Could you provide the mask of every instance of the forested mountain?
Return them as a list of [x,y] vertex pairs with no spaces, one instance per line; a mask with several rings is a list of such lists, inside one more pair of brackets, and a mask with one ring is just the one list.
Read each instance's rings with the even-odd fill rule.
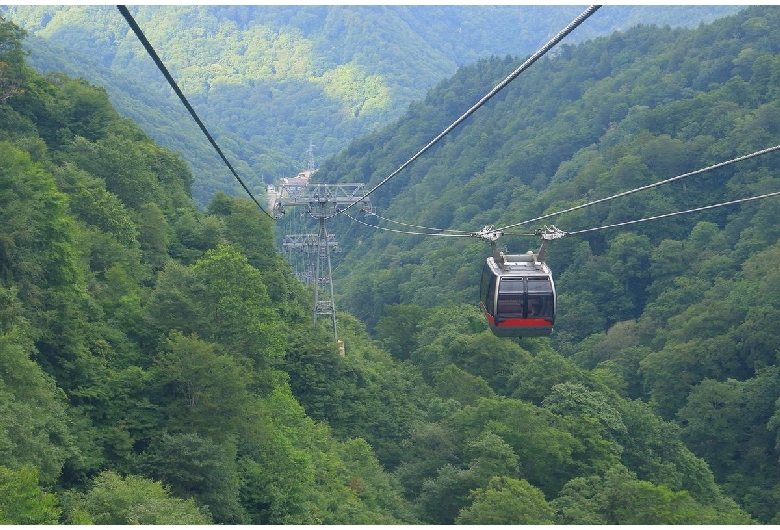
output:
[[[262,195],[265,183],[294,175],[308,166],[310,145],[317,164],[349,143],[404,113],[411,101],[422,99],[428,90],[459,67],[485,57],[530,54],[583,10],[577,6],[136,6],[130,10],[193,105],[254,191]],[[204,207],[216,190],[243,193],[175,96],[114,6],[12,6],[1,7],[7,18],[31,32],[26,44],[31,49],[30,64],[42,72],[63,72],[106,88],[114,105],[161,144],[181,153],[194,171],[193,193],[198,204]],[[571,43],[642,23],[695,26],[741,8],[736,6],[611,6],[570,38]]]
[[[476,284],[488,245],[474,240],[446,240],[378,232],[339,216],[331,226],[345,251],[336,267],[340,336],[346,343],[342,356],[327,327],[311,323],[312,297],[277,253],[272,232],[284,230],[245,199],[216,194],[202,211],[190,200],[194,178],[181,156],[157,145],[139,126],[115,112],[104,89],[64,75],[42,76],[26,64],[19,27],[0,19],[0,491],[0,523],[501,524],[725,524],[778,523],[780,368],[777,361],[777,198],[563,238],[551,243],[548,260],[558,279],[560,314],[551,339],[498,339],[491,334],[476,306]],[[780,137],[777,91],[780,68],[779,8],[761,6],[693,30],[642,26],[572,47],[534,65],[436,148],[371,196],[381,216],[411,224],[466,230],[511,224],[774,145]],[[482,59],[443,81],[396,122],[356,141],[322,165],[318,180],[377,183],[522,61],[520,57]],[[565,230],[578,230],[778,190],[775,153],[548,220]],[[505,236],[513,250],[538,241]]]
[[[577,46],[562,46],[558,55],[535,64],[431,151],[370,196],[380,215],[408,226],[368,217],[360,219],[386,228],[421,232],[408,225],[475,232],[486,225],[508,226],[780,144],[780,37],[780,11],[775,7],[754,7],[696,30],[638,27]],[[556,351],[627,399],[639,399],[681,429],[682,440],[711,466],[720,485],[763,522],[774,518],[778,487],[778,423],[780,318],[775,260],[778,253],[778,198],[769,199],[571,236],[551,242],[547,260],[557,277],[559,316],[550,342]],[[432,345],[426,332],[415,327],[422,315],[478,300],[478,276],[490,245],[475,240],[400,235],[345,221],[335,229],[344,253],[336,256],[338,306],[362,318],[396,356],[436,359],[442,369],[450,361],[475,374],[462,357],[466,343],[479,344],[469,331],[454,331],[448,342]],[[396,123],[358,141],[322,166],[319,179],[377,184],[513,70],[522,58],[483,59],[440,84]],[[777,152],[507,231],[525,233],[551,223],[566,231],[583,230],[780,191]],[[509,361],[499,370],[492,364],[480,377],[500,377],[509,395],[546,400],[550,391],[526,391],[530,376]],[[499,241],[515,253],[538,247],[538,239],[506,236]],[[549,384],[572,382],[569,370],[549,369]],[[401,335],[403,347],[392,344]]]

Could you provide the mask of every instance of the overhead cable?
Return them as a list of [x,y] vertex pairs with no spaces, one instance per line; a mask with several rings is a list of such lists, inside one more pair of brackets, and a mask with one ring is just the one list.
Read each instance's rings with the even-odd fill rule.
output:
[[441,232],[466,233],[471,233],[461,230],[443,229],[423,226],[404,223],[399,221],[392,220],[381,216],[373,212],[372,215],[376,217],[381,220],[392,223],[413,228],[417,228],[434,231]]
[[588,202],[581,205],[569,208],[559,211],[496,229],[496,231],[502,231],[506,229],[538,221],[591,206],[652,188],[668,183],[699,174],[762,155],[775,151],[780,150],[780,145],[758,151],[723,162],[657,182],[626,191],[604,198]]
[[140,28],[126,7],[121,5],[116,7],[124,17],[135,34],[168,82],[171,87],[189,112],[209,141],[233,175],[256,205],[271,219],[273,218],[261,205],[251,192],[230,163],[191,105],[180,89],[177,84]]
[[433,233],[417,232],[397,230],[370,224],[362,221],[350,215],[343,210],[339,211],[342,213],[348,218],[355,222],[366,226],[372,228],[389,232],[411,235],[439,237],[472,237],[471,233],[460,233],[456,234],[440,233]]
[[780,196],[780,191],[721,203],[692,209],[654,216],[636,220],[617,223],[588,229],[573,231],[565,231],[566,235],[573,235],[596,231],[604,229],[624,226],[637,223],[691,213],[742,203],[776,196]]
[[419,151],[397,169],[370,190],[362,197],[333,215],[344,212],[366,198],[398,174],[472,114],[525,70],[545,54],[555,45],[600,8],[602,6],[590,6],[541,48],[531,56],[521,65],[462,115]]
[[[410,235],[430,236],[439,237],[473,237],[475,233],[458,230],[449,230],[409,224],[391,220],[378,215],[374,213],[371,214],[379,219],[410,227],[436,231],[438,232],[418,232],[397,230],[370,224],[359,220],[344,212],[345,216],[353,221],[375,229],[380,230]],[[520,236],[530,237],[537,235],[534,233],[504,233],[501,235]]]

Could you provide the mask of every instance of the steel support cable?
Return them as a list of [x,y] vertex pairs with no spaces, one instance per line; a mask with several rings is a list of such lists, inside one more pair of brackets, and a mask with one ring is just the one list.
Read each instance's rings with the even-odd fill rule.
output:
[[230,163],[189,102],[180,89],[177,84],[136,22],[125,6],[116,6],[125,19],[135,34],[168,82],[171,87],[189,112],[209,141],[233,175],[256,205],[271,219],[273,218],[261,205],[251,192]]
[[502,233],[502,235],[510,236],[525,237],[536,237],[540,234],[536,233],[508,233],[504,232],[506,233]]
[[407,231],[397,230],[370,224],[355,218],[347,213],[343,209],[339,213],[343,213],[346,217],[355,222],[366,226],[372,228],[379,230],[402,234],[435,237],[474,237],[471,233],[448,234],[440,233],[428,233]]
[[665,214],[658,215],[637,220],[629,221],[596,227],[588,229],[573,231],[566,231],[565,235],[573,235],[596,231],[609,228],[619,227],[642,222],[670,217],[684,214],[697,212],[735,204],[772,197],[776,196],[780,196],[780,191],[721,203],[692,209]]
[[680,175],[661,181],[623,192],[604,198],[566,209],[503,227],[495,230],[500,233],[507,228],[511,228],[538,221],[566,213],[611,200],[655,187],[678,180],[703,173],[709,171],[775,151],[780,150],[780,145],[775,146],[713,165],[691,172]]
[[422,229],[435,231],[440,232],[467,233],[472,233],[465,231],[461,230],[443,229],[410,224],[405,223],[398,221],[392,220],[381,216],[377,214],[370,214],[381,220],[392,223],[413,228],[418,228]]
[[[346,213],[343,214],[353,221],[375,229],[380,230],[410,235],[432,236],[439,237],[470,237],[474,236],[474,232],[469,232],[454,230],[446,230],[415,225],[411,225],[390,220],[374,214],[377,218],[407,226],[432,230],[451,232],[458,232],[453,234],[435,233],[426,233],[397,230],[370,224],[359,220]],[[503,235],[530,237],[538,235],[534,233],[507,233]]]
[[553,47],[602,6],[592,5],[577,17],[540,49],[532,55],[521,65],[462,115],[418,152],[360,198],[339,211],[335,215],[344,212],[369,196],[403,170],[461,123],[502,89],[510,82],[544,55]]

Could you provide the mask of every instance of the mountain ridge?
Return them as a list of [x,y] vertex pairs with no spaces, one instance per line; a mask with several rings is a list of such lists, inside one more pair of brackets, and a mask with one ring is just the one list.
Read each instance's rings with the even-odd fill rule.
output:
[[[423,97],[427,89],[462,66],[486,56],[531,53],[581,11],[575,6],[544,7],[530,6],[305,6],[158,7],[147,6],[130,9],[199,113],[256,194],[262,194],[266,185],[307,167],[309,144],[315,144],[317,162],[339,151],[351,140],[402,114],[410,102]],[[158,141],[183,153],[195,172],[194,196],[202,208],[217,189],[239,195],[241,191],[184,112],[166,84],[113,6],[4,6],[4,11],[34,37],[46,38],[51,45],[45,50],[32,38],[30,64],[44,71],[63,71],[105,86],[120,112],[133,118]],[[707,20],[734,11],[741,7],[672,7],[665,10],[611,6],[569,40],[573,43],[640,20],[676,24]],[[147,85],[155,91],[143,93],[132,84]],[[63,59],[78,52],[83,59]],[[545,29],[536,29],[542,19]]]

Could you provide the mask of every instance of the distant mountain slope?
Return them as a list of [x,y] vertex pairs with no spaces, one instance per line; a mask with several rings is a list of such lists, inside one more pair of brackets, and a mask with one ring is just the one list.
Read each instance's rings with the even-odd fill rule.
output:
[[[496,338],[475,304],[476,280],[487,246],[468,237],[455,241],[376,232],[340,217],[330,226],[348,252],[336,268],[341,308],[355,307],[375,333],[344,311],[339,316],[340,349],[327,325],[311,322],[312,293],[295,280],[273,243],[274,223],[246,199],[216,194],[203,213],[190,203],[191,171],[178,155],[158,146],[131,121],[115,112],[104,89],[60,74],[46,78],[26,66],[19,28],[0,20],[0,486],[0,520],[12,524],[632,524],[739,524],[780,522],[780,367],[777,355],[780,338],[780,228],[777,198],[678,218],[566,237],[552,245],[549,257],[559,285],[559,318],[552,338]],[[643,26],[560,50],[541,62],[371,199],[383,215],[407,222],[460,229],[517,222],[780,142],[780,8],[765,5],[693,30]],[[322,165],[318,179],[376,182],[523,59],[511,56],[482,59],[440,83],[396,122],[360,139]],[[645,193],[554,218],[568,231],[780,189],[779,152]],[[507,236],[512,251],[528,241]]]
[[[780,199],[776,197],[634,224],[614,225],[780,191],[779,151],[624,197],[522,225],[515,225],[758,151],[780,145],[780,7],[754,6],[694,30],[640,26],[575,46],[563,45],[558,56],[539,61],[431,150],[370,196],[382,219],[350,211],[350,215],[393,232],[369,228],[340,216],[329,227],[343,252],[335,257],[336,306],[362,319],[375,330],[379,340],[412,359],[436,359],[439,376],[451,358],[463,363],[475,351],[473,366],[497,373],[488,360],[512,341],[492,342],[489,334],[468,344],[458,339],[456,304],[470,304],[477,319],[480,271],[491,246],[474,238],[423,237],[399,232],[427,232],[421,226],[474,232],[486,225],[512,226],[498,242],[512,253],[538,248],[538,238],[519,236],[551,223],[568,232],[591,230],[551,242],[547,255],[558,289],[558,313],[550,344],[560,353],[634,401],[645,401],[664,419],[675,422],[689,448],[708,462],[723,489],[760,521],[777,523],[780,372],[777,355],[780,342],[780,229]],[[356,141],[320,167],[319,180],[378,184],[517,66],[518,60],[491,58],[466,67],[438,85],[398,121]],[[572,382],[572,375],[551,364],[537,372],[505,370],[501,374],[524,384],[554,378]],[[450,352],[449,358],[418,330],[425,317],[435,324]]]
[[[754,8],[695,30],[639,27],[574,47],[564,45],[558,57],[539,61],[426,154],[369,197],[383,216],[406,224],[474,232],[486,225],[504,226],[706,166],[779,143],[777,91],[778,68],[777,8]],[[461,303],[478,299],[476,278],[489,246],[467,238],[458,240],[405,235],[367,228],[340,218],[332,228],[345,252],[336,256],[342,308],[373,323],[382,315],[387,304],[407,302],[431,307],[449,301]],[[374,187],[516,67],[517,60],[493,58],[462,69],[439,85],[395,123],[357,141],[321,166],[318,178],[328,182],[365,182]],[[725,172],[643,194],[516,229],[525,234],[545,222],[576,230],[730,200],[750,192],[763,172],[771,172],[773,158],[769,157]],[[647,276],[634,288],[616,287],[621,303],[605,303],[587,325],[572,324],[578,339],[622,318],[639,316],[647,299]],[[647,235],[654,247],[667,237],[684,238],[698,220],[711,220],[724,227],[732,210],[722,210],[624,229]],[[604,255],[622,230],[566,238],[552,245],[549,254],[556,273],[563,278],[582,239],[589,241],[594,254]],[[539,244],[534,238],[502,238],[512,251],[524,251]],[[386,229],[417,232],[422,231],[368,218]],[[585,277],[565,287],[588,291],[594,288]],[[773,191],[769,178],[756,189]]]
[[[401,115],[412,101],[422,98],[430,87],[462,66],[492,55],[521,55],[533,52],[583,9],[576,6],[139,6],[130,10],[205,122],[254,189],[262,193],[264,184],[307,167],[309,145],[313,143],[316,162],[339,151],[350,141]],[[1,12],[35,36],[25,43],[33,50],[29,63],[42,71],[62,71],[105,86],[119,111],[139,122],[145,130],[164,145],[183,152],[195,172],[194,197],[204,205],[216,189],[240,194],[240,189],[187,116],[114,6],[3,6]],[[573,43],[637,24],[695,25],[735,11],[741,6],[607,6],[571,37]]]

